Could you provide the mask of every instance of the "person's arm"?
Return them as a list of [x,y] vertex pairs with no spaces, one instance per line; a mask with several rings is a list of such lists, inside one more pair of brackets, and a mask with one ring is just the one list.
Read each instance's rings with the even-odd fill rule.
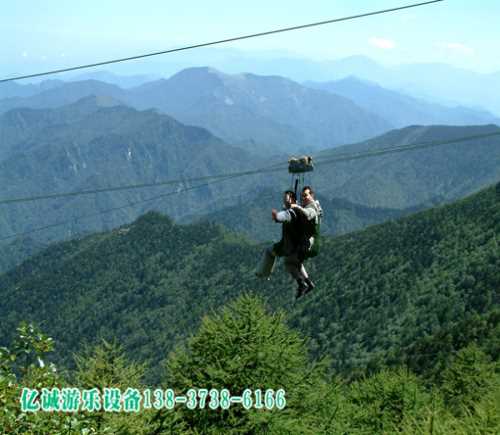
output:
[[[294,204],[292,206],[294,210],[299,212],[306,216],[307,220],[312,220],[314,219],[319,215],[316,205],[309,205],[305,207],[302,207],[298,205]],[[315,203],[310,203],[313,204]]]
[[276,211],[278,210],[274,209],[272,211],[272,217],[275,222],[283,223],[284,222],[289,222],[292,220],[292,216],[290,212],[290,210]]

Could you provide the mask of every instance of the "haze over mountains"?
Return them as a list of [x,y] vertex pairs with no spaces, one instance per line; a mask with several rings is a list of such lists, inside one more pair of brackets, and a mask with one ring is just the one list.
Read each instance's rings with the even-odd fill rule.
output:
[[185,54],[179,59],[159,58],[141,66],[140,74],[133,64],[123,64],[116,68],[120,75],[92,71],[58,76],[68,81],[94,79],[100,80],[126,87],[135,80],[137,84],[151,81],[150,77],[168,77],[183,69],[206,65],[230,74],[239,74],[243,72],[251,72],[258,75],[286,77],[301,83],[307,81],[324,82],[335,81],[352,76],[375,83],[387,89],[415,97],[422,98],[431,103],[440,103],[451,107],[460,106],[471,107],[491,111],[495,116],[500,117],[500,100],[497,93],[500,88],[500,72],[480,73],[459,68],[443,63],[418,63],[394,65],[385,65],[366,56],[356,55],[338,59],[318,61],[284,51],[243,51],[235,49],[219,47]]
[[251,140],[264,145],[263,150],[269,149],[269,144],[273,144],[280,151],[288,151],[301,148],[314,150],[328,148],[344,143],[355,142],[390,129],[390,123],[380,118],[376,114],[365,111],[347,99],[326,93],[313,91],[285,78],[268,76],[264,77],[251,74],[231,75],[224,74],[209,68],[195,68],[180,72],[169,79],[147,84],[134,90],[131,100],[136,107],[143,108],[153,106],[188,124],[201,125],[225,140],[232,143]]
[[[250,71],[260,75],[276,75],[288,77],[299,82],[311,81],[324,82],[342,79],[351,76],[376,83],[385,88],[419,98],[423,98],[429,102],[445,104],[449,106],[470,106],[493,112],[496,117],[500,116],[500,100],[497,93],[500,88],[500,72],[480,73],[459,68],[443,63],[434,63],[385,65],[365,56],[357,55],[333,60],[317,61],[283,52],[253,52],[249,54],[235,50],[211,50],[211,55],[207,55],[204,63],[229,73],[238,73],[242,71]],[[169,75],[183,68],[200,65],[200,57],[195,57],[181,64],[162,62],[155,65],[156,71],[169,71]]]
[[430,102],[445,103],[449,105],[460,105],[478,107],[494,112],[496,116],[500,116],[500,104],[498,98],[498,89],[500,89],[500,72],[490,73],[479,73],[458,68],[442,63],[403,64],[392,66],[385,66],[367,57],[355,55],[347,58],[321,63],[310,63],[306,61],[306,65],[310,65],[315,73],[308,71],[308,76],[300,81],[310,80],[313,75],[317,77],[314,81],[326,81],[337,80],[353,76],[376,83],[383,87],[405,93],[418,98],[424,98]]
[[91,95],[104,95],[113,97],[137,109],[155,108],[187,124],[201,126],[230,143],[243,143],[256,152],[269,151],[269,144],[275,152],[288,152],[300,149],[323,149],[368,138],[391,128],[390,123],[359,107],[346,98],[310,89],[284,78],[255,76],[250,74],[230,76],[208,68],[195,68],[182,71],[169,79],[151,82],[129,90],[124,90],[116,86],[97,81],[71,82],[28,97],[0,100],[0,112],[17,107],[52,108],[71,103],[83,97]]
[[[283,77],[248,74],[229,75],[206,67],[185,69],[169,78],[146,83],[140,86],[126,90],[110,84],[93,80],[66,83],[55,80],[39,86],[37,94],[35,85],[18,88],[20,97],[12,97],[18,85],[8,83],[2,94],[11,96],[0,101],[0,113],[16,107],[51,108],[72,103],[88,95],[104,95],[113,97],[132,107],[139,109],[155,108],[187,124],[204,127],[227,142],[258,152],[288,153],[298,151],[312,151],[364,140],[394,128],[410,125],[433,124],[463,125],[500,123],[500,119],[485,111],[463,107],[450,108],[442,105],[432,104],[353,78],[336,82],[299,84]],[[108,77],[104,73],[96,75],[98,77]]]
[[308,82],[304,84],[316,89],[321,89],[348,98],[364,109],[378,114],[383,118],[390,121],[394,127],[399,128],[411,125],[433,125],[437,124],[460,125],[470,125],[490,123],[500,124],[500,118],[486,111],[464,107],[449,107],[409,96],[392,90],[386,89],[374,83],[359,79],[353,76],[336,81],[326,82]]

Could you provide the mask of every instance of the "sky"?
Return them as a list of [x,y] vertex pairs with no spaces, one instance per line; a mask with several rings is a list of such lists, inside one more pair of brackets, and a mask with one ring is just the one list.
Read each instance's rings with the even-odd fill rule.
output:
[[[360,0],[254,0],[250,1],[218,0],[203,1],[135,0],[17,0],[3,3],[0,18],[0,71],[2,75],[17,73],[25,74],[153,52],[186,45],[205,42],[407,5],[419,1],[383,0],[364,1]],[[355,55],[363,55],[385,65],[395,65],[403,63],[445,63],[458,67],[483,73],[500,72],[500,27],[497,22],[500,15],[500,0],[445,0],[438,3],[386,14],[326,25],[321,27],[225,44],[221,48],[248,52],[265,51],[268,56],[299,56],[318,61],[338,59]],[[151,69],[153,59],[132,62],[135,73]],[[163,56],[172,62],[182,58],[186,52]],[[188,56],[197,56],[193,50]]]

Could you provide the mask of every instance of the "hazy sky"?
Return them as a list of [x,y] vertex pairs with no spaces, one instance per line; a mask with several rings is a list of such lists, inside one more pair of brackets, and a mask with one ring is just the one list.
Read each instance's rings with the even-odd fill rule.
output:
[[[2,74],[36,72],[166,49],[187,44],[197,43],[346,16],[410,4],[417,1],[385,0],[310,0],[255,0],[249,1],[211,0],[207,1],[131,0],[18,0],[3,3],[0,18],[0,50],[1,56],[0,69]],[[284,51],[317,60],[329,60],[355,55],[366,55],[384,64],[443,62],[467,69],[483,72],[500,71],[500,0],[446,0],[436,4],[289,33],[227,44],[222,47],[245,51],[266,50]],[[138,73],[153,60],[143,60],[134,64]],[[184,54],[166,55],[172,61]]]

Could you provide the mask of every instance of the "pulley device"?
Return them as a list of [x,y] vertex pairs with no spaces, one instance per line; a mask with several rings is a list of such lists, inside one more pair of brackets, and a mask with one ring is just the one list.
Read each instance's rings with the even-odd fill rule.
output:
[[305,184],[305,173],[314,171],[314,168],[312,158],[311,156],[303,156],[298,158],[294,157],[289,158],[288,162],[289,164],[288,170],[292,175],[292,186],[291,188],[294,192],[296,197],[298,198],[297,194],[299,190],[303,188]]

